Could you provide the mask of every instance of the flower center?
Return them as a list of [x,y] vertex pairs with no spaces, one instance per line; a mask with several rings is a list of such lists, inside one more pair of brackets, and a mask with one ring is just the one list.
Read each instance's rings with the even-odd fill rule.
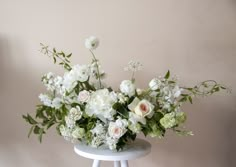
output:
[[141,104],[140,107],[141,111],[146,113],[147,111],[148,110],[146,105],[145,104]]
[[114,132],[115,134],[119,134],[119,128],[115,128]]

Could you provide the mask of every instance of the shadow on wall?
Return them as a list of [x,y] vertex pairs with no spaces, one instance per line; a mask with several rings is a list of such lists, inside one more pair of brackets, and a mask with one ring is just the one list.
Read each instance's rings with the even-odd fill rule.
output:
[[7,70],[6,59],[6,55],[8,55],[10,54],[6,52],[10,50],[9,49],[8,43],[6,39],[0,36],[0,94],[1,96],[1,91],[4,90],[4,87],[6,83],[5,78],[4,72],[5,74]]
[[[56,132],[52,131],[44,139],[43,144],[40,144],[35,136],[33,136],[29,139],[27,138],[27,134],[30,127],[22,118],[22,114],[30,113],[34,115],[35,106],[38,102],[37,94],[39,93],[40,87],[40,81],[39,76],[35,76],[35,70],[23,64],[26,59],[27,54],[26,41],[8,36],[6,37],[0,34],[0,132],[1,136],[0,143],[0,166],[16,166],[20,167],[33,166],[40,166],[45,167],[56,166],[60,167],[67,166],[72,166],[82,160],[73,152],[72,146],[65,142],[62,138],[58,137],[55,140]],[[65,159],[65,152],[70,158]],[[85,166],[87,166],[85,160]],[[88,160],[87,163],[91,163]]]

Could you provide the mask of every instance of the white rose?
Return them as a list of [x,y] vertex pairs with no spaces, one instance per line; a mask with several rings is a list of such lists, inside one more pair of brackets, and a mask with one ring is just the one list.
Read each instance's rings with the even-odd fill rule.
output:
[[108,132],[111,137],[112,137],[117,139],[124,135],[127,130],[126,128],[118,126],[115,122],[111,122],[109,123]]
[[160,80],[156,78],[152,79],[149,83],[149,85],[150,89],[154,91],[158,89],[160,84]]
[[90,69],[88,65],[77,65],[75,66],[74,66],[72,70],[75,70],[77,79],[78,80],[81,82],[86,82],[84,81],[88,80],[90,73]]
[[133,96],[135,93],[135,85],[131,82],[133,81],[127,80],[123,80],[120,85],[120,88],[121,92],[129,96]]
[[78,100],[78,101],[84,103],[84,102],[88,102],[90,97],[90,92],[85,90],[84,90],[80,92],[79,91]]
[[153,114],[154,105],[153,105],[148,101],[144,99],[143,100],[142,99],[134,109],[135,114],[136,114],[142,117],[149,116],[150,118]]
[[98,47],[99,43],[99,42],[98,38],[94,37],[95,36],[91,36],[85,40],[85,47],[90,50],[94,50]]

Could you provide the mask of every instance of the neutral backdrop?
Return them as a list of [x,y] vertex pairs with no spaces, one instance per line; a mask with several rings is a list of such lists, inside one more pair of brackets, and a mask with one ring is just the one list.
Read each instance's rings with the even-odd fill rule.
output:
[[[152,78],[163,74],[169,69],[178,76],[182,85],[192,86],[200,81],[208,79],[214,79],[232,88],[232,94],[222,92],[208,98],[199,98],[195,100],[193,105],[186,104],[182,109],[188,113],[188,120],[186,127],[193,130],[195,137],[177,137],[172,132],[167,133],[166,138],[161,140],[148,138],[152,145],[152,152],[148,156],[130,162],[130,166],[141,167],[188,167],[236,167],[236,161],[236,79],[236,0],[89,0],[0,0],[0,167],[87,167],[91,166],[92,161],[78,156],[73,152],[73,145],[57,135],[54,130],[50,130],[49,134],[44,138],[43,143],[39,144],[36,137],[26,138],[29,127],[21,118],[21,114],[34,113],[36,104],[39,103],[38,93],[46,91],[40,82],[40,76],[49,71],[62,75],[61,67],[54,65],[48,57],[39,54],[39,43],[42,42],[58,48],[67,52],[73,52],[72,60],[74,64],[79,63],[89,63],[91,56],[84,46],[84,39],[91,35],[97,36],[101,42],[96,54],[100,59],[104,69],[108,74],[106,82],[117,89],[121,81],[131,76],[122,70],[129,60],[140,60],[145,68],[137,76],[138,85],[144,89]],[[113,165],[109,162],[105,162],[102,166],[107,167]]]

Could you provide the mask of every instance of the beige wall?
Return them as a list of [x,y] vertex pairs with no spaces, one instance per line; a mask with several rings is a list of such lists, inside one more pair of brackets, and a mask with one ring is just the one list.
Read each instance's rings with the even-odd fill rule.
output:
[[[44,138],[43,144],[39,144],[35,138],[26,139],[29,126],[20,118],[23,113],[34,113],[34,106],[39,102],[37,97],[44,89],[40,82],[40,76],[47,71],[62,73],[60,67],[56,66],[46,57],[39,55],[39,43],[43,42],[74,53],[73,63],[88,63],[90,59],[89,53],[84,47],[83,41],[87,36],[95,35],[101,39],[101,45],[96,52],[108,74],[107,82],[114,87],[118,86],[121,80],[127,78],[128,74],[124,72],[123,68],[130,59],[139,60],[144,64],[144,69],[136,78],[143,88],[152,77],[162,74],[169,69],[179,76],[183,85],[192,85],[201,80],[213,79],[226,84],[233,88],[232,94],[221,93],[209,98],[197,99],[193,105],[187,105],[183,108],[188,114],[189,121],[186,126],[194,131],[195,136],[183,138],[168,133],[164,140],[148,139],[153,145],[151,154],[144,158],[130,162],[130,166],[141,167],[182,167],[186,166],[193,167],[236,167],[236,129],[236,96],[235,92],[236,86],[236,0],[230,0],[99,0],[67,0],[0,0],[0,167],[67,167],[78,166],[82,167],[91,166],[91,161],[77,156],[73,151],[73,146],[58,136],[53,131]],[[104,163],[104,167],[112,165],[109,163]]]

